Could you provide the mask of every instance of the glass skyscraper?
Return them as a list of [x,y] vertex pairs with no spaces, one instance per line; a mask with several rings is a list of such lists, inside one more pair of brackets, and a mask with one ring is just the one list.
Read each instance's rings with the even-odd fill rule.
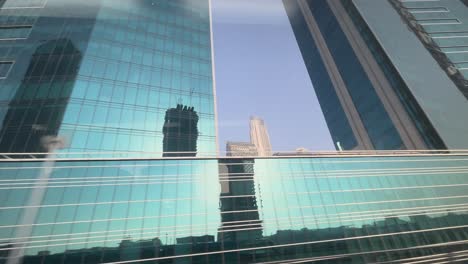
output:
[[284,4],[330,131],[337,148],[348,150],[357,149],[463,149],[468,147],[465,136],[468,132],[467,123],[460,123],[468,109],[468,101],[466,97],[466,70],[463,63],[465,54],[468,7],[461,1],[441,0],[396,1],[348,0],[283,0]]
[[[186,152],[212,154],[216,153],[216,140],[211,48],[210,13],[208,0],[183,1],[139,0],[101,0],[83,1],[45,0],[1,0],[0,24],[0,152],[45,152],[40,139],[45,136],[61,137],[67,143],[64,152],[124,151],[173,152]],[[168,132],[167,115],[180,105],[190,109],[198,119],[187,126],[182,119],[171,119],[172,131]],[[182,131],[174,132],[174,126],[185,126]],[[182,142],[188,146],[174,146],[175,142]]]
[[468,67],[467,61],[468,43],[467,33],[468,27],[468,1],[439,1],[435,2],[425,1],[401,1],[391,0],[390,2],[398,12],[409,27],[431,53],[434,58],[441,67],[457,86],[464,95],[468,98]]
[[[95,263],[220,264],[262,263],[267,264],[324,262],[329,263],[368,263],[454,261],[466,261],[468,249],[468,154],[460,151],[416,152],[397,151],[391,155],[369,154],[300,152],[291,156],[279,155],[218,157],[216,146],[216,116],[212,69],[210,0],[0,0],[0,264],[91,264]],[[359,111],[371,118],[367,109],[380,110],[366,125],[372,129],[372,144],[384,148],[402,147],[406,139],[379,102],[379,96],[366,81],[363,68],[347,68],[341,73],[359,77],[359,83],[350,82],[357,95],[369,96]],[[363,142],[347,133],[354,129],[338,99],[329,77],[326,66],[310,73],[318,73],[323,89],[319,96],[337,104],[328,113],[337,119],[335,133],[344,124],[339,140],[343,147],[351,149]],[[443,136],[420,133],[420,144],[445,143]],[[325,28],[335,26],[326,6],[318,6]],[[419,119],[421,126],[408,131],[437,131],[427,119]],[[318,49],[304,49],[311,58],[321,59]],[[296,27],[305,39],[313,40],[307,28]],[[343,64],[356,62],[356,58],[345,53]],[[388,4],[396,18],[403,23],[395,8]],[[261,135],[268,137],[264,126]],[[298,16],[298,24],[305,19]]]

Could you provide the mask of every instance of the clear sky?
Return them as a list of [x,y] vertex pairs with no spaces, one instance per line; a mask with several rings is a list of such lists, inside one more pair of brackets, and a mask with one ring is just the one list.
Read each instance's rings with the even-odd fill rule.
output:
[[299,147],[305,147],[311,150],[335,150],[313,88],[283,6],[281,0],[212,0],[215,57],[220,148],[224,152],[226,141],[249,141],[249,118],[253,115],[262,117],[267,124],[273,149],[277,151],[292,151]]

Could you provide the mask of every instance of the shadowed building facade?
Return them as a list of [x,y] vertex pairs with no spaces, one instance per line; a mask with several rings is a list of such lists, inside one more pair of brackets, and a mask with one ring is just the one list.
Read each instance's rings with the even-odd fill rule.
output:
[[[464,135],[468,134],[468,126],[459,122],[468,111],[468,102],[464,94],[463,55],[464,33],[467,29],[466,16],[468,9],[461,1],[429,1],[315,0],[283,0],[290,21],[328,126],[337,149],[351,150],[356,149],[396,150],[401,149],[465,149],[468,145]],[[441,42],[438,49],[445,53],[445,61],[439,55],[434,57],[434,42]],[[424,34],[422,29],[431,33],[432,40]],[[408,25],[412,25],[413,30],[408,32]],[[456,62],[461,62],[453,67],[447,67]],[[426,43],[420,40],[426,38]]]

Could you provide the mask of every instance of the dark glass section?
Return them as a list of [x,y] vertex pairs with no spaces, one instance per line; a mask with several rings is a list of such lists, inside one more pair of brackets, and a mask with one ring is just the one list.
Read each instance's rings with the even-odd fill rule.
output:
[[352,0],[341,0],[342,3],[353,22],[356,28],[360,33],[363,39],[366,43],[369,49],[397,95],[417,128],[429,149],[446,149],[446,147],[442,140],[421,108],[389,58],[360,14]]
[[357,57],[346,36],[342,30],[334,14],[331,10],[327,2],[323,0],[309,0],[308,5],[318,25],[333,58],[343,79],[355,106],[365,127],[374,148],[378,150],[395,149],[405,149],[402,140],[378,96],[374,88]]
[[284,4],[297,41],[302,54],[303,59],[311,79],[322,110],[333,140],[336,145],[338,141],[344,150],[351,150],[357,146],[357,142],[348,120],[331,81],[322,59],[317,48],[314,40],[303,16],[299,8],[297,1],[287,0],[283,0]]
[[82,54],[69,39],[50,40],[39,46],[33,54],[22,83],[9,105],[9,109],[2,125],[3,129],[0,134],[0,149],[5,152],[46,152],[47,150],[41,141],[47,136],[57,136],[79,67],[82,58]]
[[[48,9],[45,8],[45,1],[40,0],[5,1],[0,14],[0,27],[7,28],[23,29],[28,31],[27,35],[19,37],[14,41],[0,39],[0,59],[15,61],[7,77],[0,81],[0,152],[46,152],[45,142],[52,137],[58,136],[68,108],[85,54],[85,50],[95,21],[96,8],[85,7],[65,8],[54,0],[48,1]],[[83,12],[88,15],[83,16]]]
[[8,62],[3,61],[5,62],[0,62],[0,78],[6,78],[13,65],[14,62]]
[[176,108],[171,108],[166,111],[165,120],[163,130],[164,137],[163,142],[163,156],[166,157],[189,156],[196,156],[197,152],[198,126],[199,117],[194,108],[178,104]]

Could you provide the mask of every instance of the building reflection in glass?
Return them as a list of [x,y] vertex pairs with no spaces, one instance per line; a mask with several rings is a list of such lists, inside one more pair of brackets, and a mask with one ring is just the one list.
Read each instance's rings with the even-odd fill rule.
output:
[[197,152],[197,141],[199,133],[198,130],[198,122],[199,118],[197,113],[194,109],[194,107],[190,107],[178,104],[176,108],[171,108],[166,111],[163,129],[164,138],[163,139],[163,157],[170,157],[196,156]]
[[[220,198],[221,224],[218,233],[218,241],[222,244],[224,249],[229,248],[238,248],[254,246],[258,245],[262,239],[262,222],[259,215],[259,208],[257,202],[257,196],[255,192],[254,179],[254,159],[223,159],[219,161],[219,173],[221,188]],[[252,260],[251,252],[247,252],[244,254],[240,253],[240,259],[245,260]]]
[[[59,152],[133,152],[143,152],[163,153],[163,129],[166,111],[177,106],[177,101],[190,102],[198,117],[193,117],[198,124],[192,126],[193,137],[183,137],[183,142],[178,143],[172,138],[165,143],[168,152],[176,151],[206,153],[216,153],[216,143],[211,48],[211,29],[208,0],[179,1],[131,0],[103,0],[81,1],[57,0],[0,0],[4,6],[0,13],[0,58],[0,127],[0,152],[39,152],[38,139],[44,134],[66,138],[67,146]],[[10,36],[12,31],[19,32],[20,36]],[[166,134],[170,137],[174,133],[169,129]]]
[[[100,247],[66,250],[61,253],[53,253],[49,251],[41,251],[34,255],[26,256],[23,263],[33,264],[40,263],[104,263],[120,261],[148,259],[160,263],[254,263],[260,261],[282,261],[290,259],[307,259],[311,261],[318,261],[327,257],[329,263],[364,263],[390,261],[408,258],[415,258],[439,254],[447,259],[459,260],[458,253],[450,254],[450,252],[467,251],[468,245],[462,242],[468,239],[468,229],[443,230],[444,224],[466,224],[467,214],[449,214],[438,217],[430,217],[423,215],[405,220],[397,217],[389,217],[384,220],[357,228],[343,226],[331,228],[315,229],[304,228],[292,230],[278,230],[275,234],[261,238],[264,242],[241,246],[242,239],[233,243],[214,241],[214,237],[209,235],[193,237],[178,238],[176,243],[164,244],[160,238],[140,240],[123,239],[114,247]],[[0,246],[1,257],[5,257],[10,245]],[[423,247],[432,243],[436,246]],[[234,253],[220,252],[234,250]],[[434,229],[434,231],[423,231],[428,229]],[[182,257],[187,254],[195,256]],[[395,233],[399,235],[389,235]],[[249,248],[253,250],[244,250]]]
[[50,40],[38,46],[33,54],[23,80],[13,99],[9,102],[9,108],[3,123],[0,138],[0,150],[3,152],[24,152],[28,153],[35,152],[47,152],[41,143],[41,139],[45,136],[57,136],[77,74],[82,57],[81,53],[75,46],[71,40],[63,38],[63,39]]

